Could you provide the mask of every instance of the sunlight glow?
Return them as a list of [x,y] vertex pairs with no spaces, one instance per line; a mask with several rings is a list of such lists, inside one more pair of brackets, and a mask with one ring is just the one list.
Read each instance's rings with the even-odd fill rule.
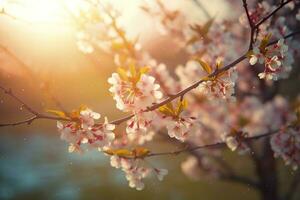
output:
[[[69,16],[67,10],[77,14],[80,10],[84,10],[86,5],[84,0],[5,0],[0,0],[0,5],[5,2],[5,10],[11,15],[21,20],[26,21],[30,23],[63,23],[67,21]],[[129,5],[123,1],[109,0],[111,1],[103,0],[101,1],[105,2],[111,4],[111,5],[123,8],[124,4]],[[135,1],[131,1],[135,4],[138,3]],[[133,3],[128,3],[131,4]]]
[[18,0],[14,1],[8,1],[6,5],[6,10],[12,15],[21,20],[28,21],[26,22],[33,23],[57,23],[61,22],[65,20],[64,15],[63,0]]

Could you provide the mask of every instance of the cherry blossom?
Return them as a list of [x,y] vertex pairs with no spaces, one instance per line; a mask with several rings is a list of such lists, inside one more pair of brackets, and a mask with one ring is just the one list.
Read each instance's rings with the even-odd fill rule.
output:
[[276,80],[280,78],[286,78],[292,68],[291,66],[294,61],[290,54],[288,54],[288,47],[283,39],[281,39],[275,44],[269,47],[267,45],[270,39],[271,35],[266,35],[263,40],[255,43],[253,49],[250,53],[249,58],[250,56],[249,62],[251,65],[255,65],[258,62],[265,65],[264,71],[258,74],[259,79]]
[[245,142],[245,138],[247,137],[247,134],[234,130],[232,130],[232,131],[223,135],[223,139],[227,145],[229,149],[230,149],[233,151],[238,150],[239,155],[240,154],[244,154],[248,152],[250,150],[248,146]]
[[175,138],[181,141],[185,141],[190,130],[193,125],[193,121],[196,118],[188,116],[184,114],[184,111],[187,107],[187,101],[183,100],[179,100],[174,108],[173,103],[169,103],[159,108],[159,110],[162,115],[163,123],[165,123],[168,131],[168,135],[172,138]]
[[[255,8],[254,9],[250,9],[249,12],[250,18],[255,25],[263,16],[264,16],[272,10],[272,6],[266,1],[263,1],[263,2],[256,4]],[[239,19],[240,23],[246,27],[250,26],[249,25],[248,20],[246,14],[247,13],[243,13],[240,17]]]
[[197,181],[203,179],[208,179],[212,177],[217,177],[219,176],[219,172],[215,164],[212,159],[209,156],[205,155],[204,155],[196,157],[197,156],[188,156],[186,160],[185,161],[181,163],[181,168],[184,174],[189,178],[194,181]]
[[130,71],[126,71],[120,68],[119,73],[113,73],[112,76],[107,81],[113,86],[109,90],[114,96],[116,103],[118,109],[125,111],[132,111],[139,112],[144,109],[150,106],[158,100],[162,98],[162,94],[159,89],[160,89],[160,85],[155,83],[155,78],[151,76],[144,74],[147,72],[147,68],[142,68],[138,71],[133,67]]
[[114,155],[110,157],[111,166],[116,168],[120,168],[125,174],[125,176],[128,182],[129,182],[129,186],[138,190],[142,190],[145,186],[142,180],[150,175],[152,171],[156,176],[157,176],[158,180],[162,181],[164,177],[168,174],[168,170],[150,167],[146,167],[142,165],[141,160],[139,160],[127,158],[120,157],[116,155]]
[[157,115],[153,112],[138,112],[140,113],[136,113],[131,119],[127,121],[127,125],[126,130],[127,136],[130,141],[134,141],[141,145],[148,141],[151,141],[153,137],[155,134],[155,132],[150,129],[153,125],[153,121],[156,116]]
[[85,109],[80,112],[80,116],[81,124],[83,125],[81,125],[83,129],[88,129],[90,127],[94,126],[95,122],[94,120],[96,120],[100,119],[101,115],[99,113],[93,112],[93,111],[89,109]]
[[168,170],[166,169],[161,169],[155,168],[153,169],[159,181],[162,181],[164,179],[164,175],[165,177],[168,173]]
[[273,150],[276,157],[281,157],[284,161],[286,165],[291,165],[294,170],[295,170],[299,167],[300,163],[300,133],[299,129],[293,129],[289,128],[289,129],[280,132],[272,136],[271,141],[270,139],[271,146]]
[[235,83],[237,79],[237,73],[235,69],[233,69],[215,77],[210,80],[204,82],[199,85],[199,91],[209,98],[217,99],[222,100],[235,100],[235,97],[233,96],[235,92],[234,87],[235,87]]
[[190,156],[182,163],[181,164],[181,168],[184,174],[191,179],[197,181],[195,180],[199,180],[201,175],[200,173],[198,160],[197,159],[195,156]]
[[104,123],[100,124],[96,124],[94,120],[100,119],[100,114],[95,112],[88,108],[79,111],[78,122],[69,122],[65,124],[58,121],[57,124],[58,131],[61,133],[61,139],[69,143],[70,144],[69,148],[69,152],[83,152],[81,148],[81,144],[88,144],[89,148],[99,148],[99,150],[105,147],[110,146],[112,142],[115,138],[115,134],[112,132],[115,128],[115,125],[109,123],[106,117]]

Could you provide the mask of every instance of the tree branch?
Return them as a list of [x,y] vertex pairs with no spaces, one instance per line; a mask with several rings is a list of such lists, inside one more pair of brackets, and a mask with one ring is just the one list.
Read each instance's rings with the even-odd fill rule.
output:
[[2,86],[0,86],[0,90],[4,91],[3,92],[11,97],[20,104],[21,104],[21,107],[25,108],[29,113],[33,114],[33,116],[27,119],[21,121],[10,123],[0,124],[0,127],[9,126],[13,126],[25,124],[30,124],[34,121],[38,119],[45,119],[54,120],[71,121],[68,119],[59,117],[55,117],[43,114],[42,114],[38,112],[27,104],[21,99],[17,96],[15,95],[11,89],[7,89]]
[[[174,151],[163,152],[155,153],[151,153],[146,156],[147,157],[159,156],[172,155],[176,155],[187,152],[191,152],[196,151],[202,149],[211,148],[215,148],[224,146],[226,143],[222,141],[220,142],[218,142],[210,144],[198,146],[190,147],[188,146],[182,149]],[[278,130],[270,131],[270,132],[259,135],[254,136],[250,137],[244,138],[246,141],[259,139],[260,138],[271,136],[271,135],[275,134],[280,131],[279,128]],[[288,125],[287,127],[289,127]]]

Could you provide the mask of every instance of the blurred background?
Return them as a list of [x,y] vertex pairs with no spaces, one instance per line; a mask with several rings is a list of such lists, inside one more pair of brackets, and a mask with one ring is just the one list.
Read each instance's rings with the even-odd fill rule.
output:
[[[141,192],[129,188],[123,173],[111,167],[109,163],[109,159],[98,152],[89,152],[83,155],[67,153],[67,144],[60,140],[55,121],[39,120],[28,126],[0,128],[0,199],[146,199],[203,199],[207,200],[218,199],[258,199],[258,193],[249,187],[230,182],[207,179],[192,181],[182,174],[180,164],[187,155],[154,158],[156,166],[169,169],[169,174],[162,183],[151,179],[146,181],[146,188]],[[59,0],[14,0],[22,3],[11,7],[7,11],[8,15],[0,15],[0,85],[11,89],[29,105],[42,112],[48,109],[57,109],[57,102],[61,102],[61,106],[67,110],[75,109],[81,104],[85,104],[110,119],[114,119],[125,115],[115,109],[115,103],[109,93],[107,79],[115,69],[111,56],[103,52],[94,56],[85,55],[79,51],[76,45],[75,30],[63,17],[63,10],[59,5]],[[171,68],[185,63],[184,56],[173,47],[172,40],[155,32],[153,21],[139,9],[140,0],[115,0],[111,3],[122,12],[122,24],[131,37],[138,36],[143,47],[148,50],[157,59],[168,64]],[[13,122],[31,116],[19,104],[1,92],[0,97],[0,123]],[[226,2],[221,0],[201,1],[210,13],[218,19],[237,17],[232,15]],[[206,21],[204,14],[197,9],[191,1],[169,0],[168,5],[175,8],[181,8],[197,22]],[[225,161],[234,162],[234,168],[243,174],[251,176],[252,166],[249,160],[226,151]],[[172,150],[177,147],[166,143],[161,138],[160,144],[152,147],[156,151],[167,149]],[[280,174],[288,180],[291,172],[283,167]]]

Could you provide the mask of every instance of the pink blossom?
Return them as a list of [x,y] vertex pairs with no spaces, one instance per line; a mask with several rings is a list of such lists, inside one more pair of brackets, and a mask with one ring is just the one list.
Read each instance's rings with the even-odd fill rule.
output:
[[282,131],[272,136],[270,141],[271,145],[272,148],[276,157],[281,157],[284,161],[286,165],[291,165],[294,170],[295,168],[295,170],[299,167],[300,163],[300,133],[299,129],[292,129],[290,128],[285,131]]

